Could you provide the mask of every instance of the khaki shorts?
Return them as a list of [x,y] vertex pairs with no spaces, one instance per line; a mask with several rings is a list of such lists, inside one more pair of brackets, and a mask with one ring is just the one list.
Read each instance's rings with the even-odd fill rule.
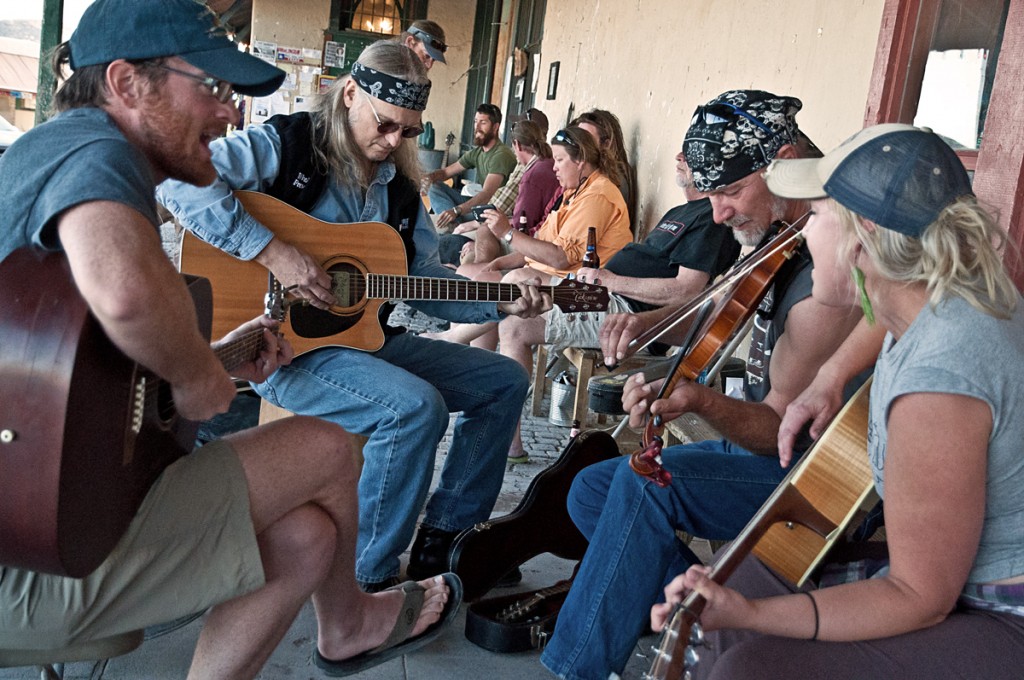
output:
[[631,310],[621,295],[609,294],[608,312],[594,312],[566,313],[555,307],[550,310],[546,321],[544,342],[557,350],[567,347],[599,348],[599,330],[607,315],[611,313],[625,313]]
[[0,566],[0,648],[23,649],[53,649],[74,643],[124,633],[180,618],[261,587],[265,580],[249,508],[248,489],[242,465],[230,444],[217,440],[180,459],[166,469],[151,488],[128,530],[104,563],[88,577],[75,579]]

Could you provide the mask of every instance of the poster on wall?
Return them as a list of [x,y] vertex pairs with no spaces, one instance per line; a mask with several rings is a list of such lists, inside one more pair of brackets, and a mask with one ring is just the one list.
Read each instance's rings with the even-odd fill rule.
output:
[[277,60],[280,62],[297,64],[302,62],[302,50],[299,48],[282,46],[278,46],[277,53]]
[[277,57],[277,43],[257,40],[252,42],[252,54],[258,58],[270,64],[275,64]]
[[325,68],[344,68],[344,64],[346,53],[346,45],[342,43],[331,41],[326,41],[323,59],[323,64]]

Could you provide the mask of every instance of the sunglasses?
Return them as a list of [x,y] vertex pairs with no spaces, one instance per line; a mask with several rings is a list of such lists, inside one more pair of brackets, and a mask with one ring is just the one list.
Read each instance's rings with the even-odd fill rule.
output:
[[366,97],[377,123],[377,130],[380,135],[388,135],[400,130],[402,138],[411,138],[416,137],[423,133],[424,129],[419,126],[405,126],[393,121],[382,121],[375,108],[372,102],[372,98],[361,88],[357,88]]
[[175,73],[199,82],[209,93],[221,103],[225,104],[235,99],[236,97],[231,83],[211,77],[191,73],[159,63],[153,63],[153,65],[164,70]]
[[741,108],[726,102],[717,103],[698,107],[697,112],[694,117],[694,123],[700,116],[706,124],[715,124],[726,123],[741,117],[745,119],[766,133],[769,139],[777,135],[779,131],[774,131],[756,117]]
[[411,28],[409,31],[410,34],[415,36],[434,49],[442,53],[446,52],[448,45],[420,29],[416,28]]
[[557,132],[552,139],[552,144],[560,144],[574,147],[578,149],[579,145],[569,134],[567,130],[563,129]]

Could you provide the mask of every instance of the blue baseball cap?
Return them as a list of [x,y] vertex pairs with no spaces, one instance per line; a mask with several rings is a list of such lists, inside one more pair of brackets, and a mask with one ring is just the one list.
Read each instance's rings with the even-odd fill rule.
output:
[[421,41],[428,55],[435,61],[446,64],[444,53],[447,49],[447,46],[443,40],[416,26],[412,26],[408,30],[409,33]]
[[243,95],[264,96],[276,91],[286,77],[284,71],[240,50],[219,25],[216,15],[206,6],[194,0],[98,0],[87,8],[70,40],[71,69],[110,63],[119,59],[141,60],[175,56],[200,69],[210,76],[231,83],[235,91]]
[[890,123],[864,128],[820,159],[777,160],[769,168],[766,178],[768,188],[780,197],[806,200],[830,197],[845,207],[882,227],[919,238],[946,207],[964,196],[973,195],[970,179],[955,151],[939,136],[930,130],[905,124]]

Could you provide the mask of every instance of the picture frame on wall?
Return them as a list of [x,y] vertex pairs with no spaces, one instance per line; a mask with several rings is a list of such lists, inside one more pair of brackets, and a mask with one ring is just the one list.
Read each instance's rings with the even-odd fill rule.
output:
[[319,75],[317,84],[318,86],[317,90],[319,94],[324,94],[333,83],[337,80],[337,76],[327,75]]
[[549,75],[547,92],[546,97],[547,100],[555,100],[557,93],[558,78],[560,66],[560,61],[556,61],[551,63],[549,67]]

